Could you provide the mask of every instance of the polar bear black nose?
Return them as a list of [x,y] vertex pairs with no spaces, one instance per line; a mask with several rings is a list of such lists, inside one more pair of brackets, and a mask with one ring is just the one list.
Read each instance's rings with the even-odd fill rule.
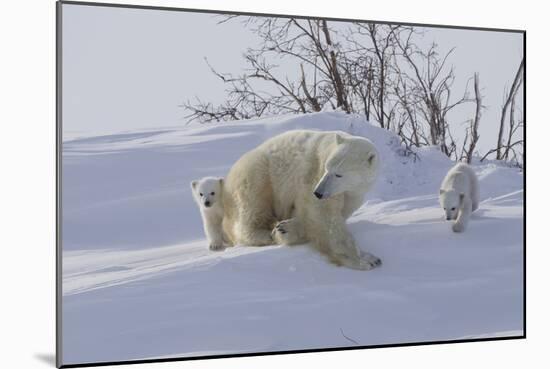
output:
[[208,207],[211,205],[210,201],[205,201],[204,204],[207,208]]
[[446,217],[447,222],[448,221],[452,219],[450,217]]
[[323,196],[324,195],[320,193],[316,191],[315,190],[314,195],[319,199],[321,199]]

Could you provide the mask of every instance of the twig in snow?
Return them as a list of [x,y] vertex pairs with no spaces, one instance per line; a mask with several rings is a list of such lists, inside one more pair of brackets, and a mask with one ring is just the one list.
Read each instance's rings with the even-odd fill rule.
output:
[[354,344],[359,345],[359,343],[353,339],[345,335],[345,334],[342,328],[340,328],[340,329],[342,336],[351,342],[356,343]]

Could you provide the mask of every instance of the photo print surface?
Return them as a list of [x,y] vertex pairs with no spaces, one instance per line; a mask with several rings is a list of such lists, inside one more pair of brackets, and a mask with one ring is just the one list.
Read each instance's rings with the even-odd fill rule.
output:
[[58,366],[191,358],[524,337],[524,69],[524,32],[362,21],[63,3],[58,4],[59,139]]

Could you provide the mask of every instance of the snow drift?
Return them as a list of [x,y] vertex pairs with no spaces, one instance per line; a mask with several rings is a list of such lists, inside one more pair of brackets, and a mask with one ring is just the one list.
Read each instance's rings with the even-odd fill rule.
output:
[[[314,114],[282,116],[247,121],[189,126],[80,138],[63,142],[63,263],[63,364],[75,363],[305,349],[442,340],[477,337],[512,336],[523,335],[523,173],[492,162],[474,165],[481,184],[481,203],[464,234],[453,233],[437,203],[439,183],[453,163],[435,148],[425,148],[406,156],[396,135],[367,123],[359,117],[336,112]],[[222,252],[211,252],[204,237],[200,217],[189,188],[190,181],[207,175],[224,176],[234,162],[244,153],[274,135],[293,129],[342,130],[371,139],[381,154],[380,177],[366,202],[348,222],[359,247],[383,259],[383,267],[366,272],[335,267],[307,246],[235,247]]]

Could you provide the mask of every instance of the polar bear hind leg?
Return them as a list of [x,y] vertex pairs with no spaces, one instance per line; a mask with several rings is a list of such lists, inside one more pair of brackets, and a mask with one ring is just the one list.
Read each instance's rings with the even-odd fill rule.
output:
[[266,216],[266,212],[260,211],[254,211],[260,207],[252,206],[248,207],[244,206],[240,209],[248,209],[245,211],[240,211],[238,218],[235,223],[234,228],[239,237],[237,241],[240,244],[251,246],[262,246],[275,244],[271,234],[272,226],[276,221],[272,216]]

